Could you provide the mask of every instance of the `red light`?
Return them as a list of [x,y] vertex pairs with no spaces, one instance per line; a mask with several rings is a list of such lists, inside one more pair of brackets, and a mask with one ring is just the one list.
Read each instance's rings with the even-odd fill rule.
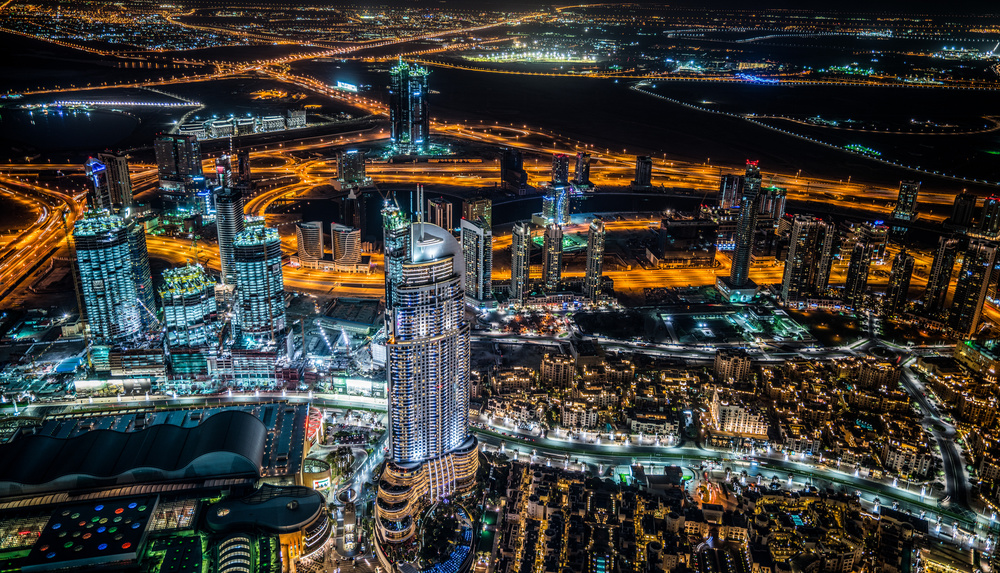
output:
[[124,509],[122,508],[118,508],[115,510],[115,514],[119,514],[123,513]]
[[122,544],[122,549],[128,549],[131,547],[131,543],[129,542],[127,542]]

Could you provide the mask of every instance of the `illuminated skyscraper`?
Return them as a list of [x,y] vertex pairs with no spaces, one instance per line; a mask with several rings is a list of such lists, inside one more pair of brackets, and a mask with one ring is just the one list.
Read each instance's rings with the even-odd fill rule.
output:
[[562,241],[563,237],[562,226],[555,224],[550,224],[545,231],[543,246],[543,270],[542,270],[544,285],[547,290],[557,290],[561,281],[562,265]]
[[553,186],[567,185],[569,181],[569,157],[565,154],[558,153],[554,154],[552,159],[551,182]]
[[632,182],[632,186],[636,188],[650,188],[652,185],[652,159],[648,156],[637,156],[636,161],[634,179]]
[[366,160],[364,152],[357,150],[340,150],[337,155],[338,180],[343,188],[355,189],[370,186],[371,180],[366,173]]
[[963,337],[970,337],[976,333],[993,270],[997,247],[987,242],[973,241],[965,251],[963,262],[960,270],[953,300],[949,313],[949,325]]
[[727,174],[722,176],[720,183],[720,187],[718,196],[719,206],[724,209],[730,209],[738,207],[742,196],[743,186],[743,176],[734,174]]
[[951,237],[940,237],[931,267],[925,292],[922,298],[925,311],[932,314],[939,314],[946,310],[947,295],[957,255],[960,248],[959,240]]
[[394,201],[386,201],[381,212],[383,221],[385,280],[385,303],[387,311],[393,308],[396,302],[395,298],[397,290],[395,286],[402,280],[402,264],[408,259],[410,245],[409,234],[410,219],[402,212]]
[[492,202],[489,198],[483,197],[468,199],[463,201],[462,210],[462,217],[470,221],[475,221],[482,219],[487,227],[492,227]]
[[130,208],[133,203],[133,192],[127,157],[122,154],[106,151],[97,155],[98,160],[106,166],[106,176],[111,206],[115,209]]
[[285,329],[286,321],[282,267],[281,243],[276,230],[264,227],[247,228],[233,238],[233,256],[236,281],[236,313],[238,325],[242,334],[260,341],[274,342],[277,336]]
[[482,218],[471,220],[463,218],[461,222],[461,241],[465,265],[465,292],[467,300],[480,308],[492,305],[493,298],[492,285],[492,230]]
[[210,344],[216,335],[215,329],[216,313],[215,283],[209,279],[201,265],[189,265],[164,271],[162,283],[159,290],[168,342],[171,347],[192,346],[204,346]]
[[89,158],[85,165],[85,173],[90,183],[90,189],[88,189],[88,203],[91,209],[96,210],[103,209],[112,210],[112,203],[108,169],[104,163],[94,158]]
[[136,221],[125,219],[128,234],[132,272],[136,287],[137,300],[140,305],[140,319],[144,327],[148,327],[156,322],[155,317],[155,297],[154,293],[144,226]]
[[985,199],[981,212],[981,217],[979,227],[981,233],[993,237],[997,236],[1000,232],[1000,197],[996,196],[990,196]]
[[427,221],[432,224],[436,225],[449,230],[453,230],[453,205],[450,201],[442,197],[427,199]]
[[890,316],[902,313],[905,309],[908,298],[908,293],[914,265],[914,257],[903,249],[893,259],[890,276],[883,306],[884,313]]
[[512,261],[511,270],[511,281],[509,293],[510,299],[519,303],[522,302],[529,282],[531,239],[531,232],[529,223],[515,223],[513,228],[512,235],[511,257]]
[[323,223],[320,221],[313,221],[309,222],[296,222],[296,240],[298,257],[303,266],[313,266],[324,258],[324,248],[325,244],[323,230]]
[[843,298],[845,304],[855,309],[860,310],[867,291],[868,281],[875,245],[873,240],[879,236],[873,231],[877,225],[865,224],[858,227],[855,232],[855,242],[852,250],[847,273]]
[[760,198],[758,202],[758,219],[763,218],[774,220],[780,219],[785,213],[787,189],[776,187],[768,187],[762,189],[760,193]]
[[224,284],[235,284],[235,270],[233,260],[233,239],[244,230],[245,223],[244,212],[244,197],[245,183],[228,188],[217,189],[215,197],[217,238],[219,247],[221,267],[221,279]]
[[835,227],[831,224],[820,219],[808,216],[796,215],[792,223],[789,250],[785,261],[781,291],[781,300],[787,304],[798,302],[811,296],[822,295],[828,287],[832,249]]
[[917,217],[917,200],[921,183],[916,181],[901,181],[899,188],[897,203],[892,213],[892,218],[901,221],[914,221]]
[[427,99],[429,70],[416,66],[411,66],[400,59],[397,65],[391,69],[390,111],[391,133],[391,142],[400,152],[409,154],[426,152],[429,144],[429,120]]
[[740,199],[740,214],[737,229],[735,247],[733,252],[730,279],[732,286],[739,288],[748,284],[749,280],[748,276],[753,247],[760,201],[761,177],[757,161],[747,161],[746,174],[743,179],[743,194]]
[[168,134],[160,134],[154,141],[154,148],[160,181],[182,181],[190,177],[199,177],[203,175],[200,146],[196,136],[192,135]]
[[584,282],[584,295],[593,301],[597,300],[601,292],[601,288],[606,235],[604,221],[594,218],[590,225],[588,239],[586,267]]
[[590,178],[590,168],[591,154],[582,152],[577,152],[574,177],[574,183],[581,186],[588,186],[592,185]]
[[133,255],[146,255],[148,269],[148,254],[135,252],[128,222],[104,209],[89,212],[76,222],[73,233],[81,284],[81,291],[91,334],[98,341],[112,343],[124,343],[138,339],[142,332],[142,315],[145,311],[140,307],[138,287],[132,260]]
[[975,213],[977,201],[977,196],[963,190],[963,192],[956,196],[954,200],[952,212],[948,222],[953,227],[966,228],[971,226]]
[[542,217],[548,223],[553,223],[559,225],[565,225],[570,223],[570,213],[571,199],[568,186],[554,186],[549,188],[547,194],[543,196],[543,206]]
[[333,255],[335,262],[342,264],[357,264],[361,262],[362,256],[362,251],[360,233],[359,229],[337,224],[331,224],[331,236]]

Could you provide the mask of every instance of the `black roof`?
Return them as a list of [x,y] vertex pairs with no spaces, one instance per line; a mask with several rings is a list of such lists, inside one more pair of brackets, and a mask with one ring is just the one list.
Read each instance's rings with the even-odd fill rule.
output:
[[0,445],[0,458],[7,462],[0,466],[0,497],[23,494],[70,490],[126,484],[184,479],[203,479],[227,476],[260,476],[264,447],[267,431],[260,419],[247,412],[228,410],[213,415],[196,427],[186,428],[170,425],[156,425],[143,430],[126,433],[109,430],[95,430],[70,438],[57,438],[41,435],[21,436],[9,443]]

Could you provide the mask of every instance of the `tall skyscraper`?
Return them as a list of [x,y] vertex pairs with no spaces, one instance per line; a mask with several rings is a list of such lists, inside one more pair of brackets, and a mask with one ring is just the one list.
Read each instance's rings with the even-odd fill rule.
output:
[[366,173],[366,162],[365,153],[358,150],[340,150],[337,155],[338,180],[343,188],[356,189],[366,187],[371,185],[371,180]]
[[527,190],[527,173],[524,169],[523,164],[523,156],[520,150],[511,148],[504,148],[500,160],[500,184],[503,189],[521,195],[525,194]]
[[761,189],[758,209],[758,218],[767,218],[773,220],[780,219],[785,213],[787,190],[783,188],[775,187],[769,187]]
[[951,216],[948,221],[952,227],[967,228],[971,226],[976,210],[977,196],[963,190],[963,192],[956,196],[954,200]]
[[234,176],[234,172],[231,155],[226,154],[221,154],[214,159],[215,167],[216,185],[223,187],[232,187],[235,183]]
[[315,266],[318,262],[324,258],[324,249],[325,243],[323,229],[323,223],[320,221],[312,221],[308,222],[296,222],[296,240],[298,256],[303,266]]
[[548,192],[543,197],[543,206],[542,217],[549,223],[553,223],[559,225],[565,225],[570,223],[570,215],[571,197],[566,186],[556,186],[548,189]]
[[245,148],[237,149],[237,168],[235,177],[236,183],[248,184],[248,185],[252,183],[252,175],[249,150]]
[[598,300],[600,294],[603,275],[603,264],[606,234],[604,222],[600,219],[594,218],[590,225],[588,239],[586,268],[584,282],[584,295],[593,301]]
[[557,290],[561,281],[562,271],[562,241],[563,237],[562,226],[555,224],[550,224],[545,231],[543,246],[543,279],[546,290]]
[[467,199],[463,201],[462,210],[462,218],[472,221],[476,221],[482,219],[487,227],[492,227],[492,202],[489,198],[483,197],[476,197],[478,198]]
[[591,154],[582,152],[578,152],[576,156],[576,160],[574,178],[573,180],[575,184],[582,186],[588,186],[592,185],[590,178],[590,168]]
[[743,179],[743,194],[740,199],[740,214],[737,228],[735,248],[733,252],[730,282],[736,288],[742,287],[749,282],[749,269],[754,243],[760,199],[761,179],[758,162],[747,160],[745,175]]
[[401,153],[409,154],[426,152],[429,144],[429,119],[427,99],[429,71],[425,68],[410,65],[400,59],[397,65],[390,70],[391,79],[390,102],[391,142]]
[[104,163],[94,158],[89,158],[85,165],[85,174],[90,184],[90,188],[88,191],[88,203],[91,209],[95,210],[104,209],[113,210],[108,169]]
[[193,347],[210,345],[216,334],[214,327],[217,316],[215,292],[215,284],[208,276],[200,265],[189,264],[182,267],[165,270],[159,291],[168,343],[172,347]]
[[432,224],[436,225],[449,230],[453,230],[453,205],[450,201],[442,197],[427,199],[427,221]]
[[105,210],[97,210],[88,212],[76,222],[73,233],[81,284],[81,291],[91,334],[98,341],[112,343],[124,343],[137,340],[141,336],[143,323],[136,278],[132,262],[134,253],[130,233],[130,225],[120,217]]
[[515,223],[512,232],[511,263],[511,280],[509,293],[510,299],[519,303],[522,302],[529,283],[531,239],[531,232],[529,223]]
[[914,257],[903,249],[893,259],[889,281],[883,307],[884,314],[891,316],[902,313],[905,309],[908,298],[908,293],[914,265]]
[[221,188],[217,190],[215,196],[217,239],[219,247],[221,267],[221,279],[224,284],[235,284],[235,269],[233,260],[233,242],[236,236],[244,231],[245,224],[244,211],[244,197],[245,183],[228,188]]
[[467,301],[479,307],[492,306],[493,297],[492,286],[492,230],[482,218],[471,220],[463,218],[461,222],[461,241],[465,265],[465,292]]
[[855,242],[852,250],[847,273],[843,298],[844,303],[857,310],[861,309],[867,291],[868,281],[875,245],[873,241],[878,235],[872,231],[877,225],[869,224],[862,224],[855,230]]
[[941,236],[932,263],[925,292],[922,297],[925,312],[935,314],[943,313],[946,309],[947,295],[956,259],[960,246],[958,239]]
[[276,337],[285,329],[286,321],[282,267],[282,255],[280,239],[276,230],[264,227],[247,228],[235,237],[233,243],[233,255],[236,280],[236,317],[242,334],[260,341],[275,342]]
[[632,182],[632,186],[638,188],[650,188],[652,185],[652,159],[648,156],[637,156],[636,161],[634,179]]
[[135,282],[137,300],[140,306],[140,319],[144,328],[148,328],[155,323],[155,298],[148,253],[145,231],[143,225],[133,220],[125,219],[128,234],[132,275]]
[[993,237],[997,236],[1000,232],[1000,196],[990,196],[985,199],[981,212],[981,217],[979,227],[980,233]]
[[781,292],[781,299],[786,303],[795,303],[811,296],[822,295],[828,287],[833,242],[835,229],[833,225],[820,219],[808,216],[796,215],[792,222],[789,250],[785,262]]
[[892,218],[901,221],[912,221],[916,219],[917,215],[917,200],[921,183],[916,181],[901,181],[899,188],[897,203],[892,213]]
[[740,206],[740,201],[743,193],[743,176],[734,174],[726,174],[721,177],[718,198],[719,206],[724,209],[732,209]]
[[408,259],[410,244],[409,232],[410,222],[409,217],[402,213],[395,201],[386,201],[381,212],[383,221],[383,243],[385,274],[385,305],[388,312],[395,306],[398,291],[395,287],[402,279],[402,265]]
[[949,324],[960,336],[969,337],[976,333],[993,270],[997,247],[989,242],[973,241],[966,250],[949,313]]
[[565,154],[558,153],[554,154],[553,153],[551,175],[551,182],[553,186],[567,185],[569,181],[569,157]]
[[127,156],[110,151],[97,154],[98,160],[106,166],[106,176],[111,205],[114,209],[129,208],[133,206],[133,192],[129,169]]
[[189,177],[197,177],[203,175],[200,146],[196,136],[192,135],[168,134],[159,134],[154,141],[154,149],[160,180],[181,181]]
[[470,331],[465,319],[463,276],[464,263],[461,245],[448,231],[432,224],[417,222],[407,226],[410,248],[400,267],[400,281],[393,283],[395,305],[386,312],[389,458],[379,481],[378,500],[375,505],[376,543],[396,543],[412,539],[420,512],[427,506],[474,485],[478,462],[478,444],[468,431],[470,376]]
[[362,257],[360,231],[354,228],[342,225],[331,224],[331,233],[333,256],[335,262],[343,264],[356,264],[360,263]]

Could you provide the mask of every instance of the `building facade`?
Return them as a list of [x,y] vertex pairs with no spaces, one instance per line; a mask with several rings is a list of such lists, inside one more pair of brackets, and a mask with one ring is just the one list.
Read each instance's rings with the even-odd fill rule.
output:
[[557,290],[561,281],[562,275],[562,245],[563,239],[562,226],[555,224],[550,224],[546,229],[543,244],[543,267],[542,272],[544,285],[547,290]]
[[602,220],[595,218],[590,225],[588,238],[586,268],[584,280],[584,295],[593,301],[598,300],[601,290],[603,274],[603,264],[606,235],[605,226]]
[[182,267],[165,270],[159,292],[163,313],[163,320],[170,346],[190,347],[207,346],[216,338],[215,326],[217,315],[217,309],[215,295],[215,284],[200,265],[186,265]]
[[509,292],[509,298],[518,303],[522,303],[529,285],[531,235],[530,224],[522,222],[523,223],[515,223],[512,232],[511,259],[511,280]]
[[391,81],[390,104],[391,141],[398,151],[408,154],[427,152],[429,145],[429,121],[427,97],[429,71],[425,68],[410,65],[400,59],[397,65],[390,70]]
[[465,290],[466,300],[478,307],[492,306],[493,299],[492,284],[492,230],[483,219],[471,220],[463,218],[461,222],[461,241],[465,263]]
[[233,246],[234,267],[236,278],[236,310],[237,322],[242,334],[258,341],[274,342],[286,326],[281,244],[276,230],[264,227],[256,227],[247,229],[235,236]]

